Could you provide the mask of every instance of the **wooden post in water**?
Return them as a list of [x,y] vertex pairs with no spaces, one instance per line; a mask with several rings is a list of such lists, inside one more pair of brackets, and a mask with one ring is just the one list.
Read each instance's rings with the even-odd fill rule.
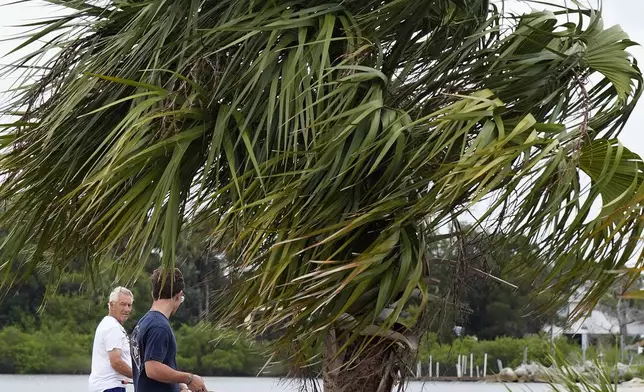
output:
[[464,378],[467,374],[467,366],[468,362],[467,357],[466,355],[463,355],[463,368],[462,375]]
[[432,355],[431,357],[430,355],[429,360],[428,375],[430,379],[432,376]]
[[462,367],[461,362],[462,358],[460,354],[458,356],[458,362],[456,366],[457,370],[457,378],[461,379],[461,375]]
[[473,376],[473,353],[470,353],[470,378],[474,377]]
[[436,364],[436,377],[440,377],[440,364],[438,361]]
[[487,374],[487,365],[488,355],[486,352],[484,355],[483,373],[483,375],[484,379],[485,378]]
[[477,365],[476,368],[476,374],[477,378],[481,378],[480,377],[479,365]]

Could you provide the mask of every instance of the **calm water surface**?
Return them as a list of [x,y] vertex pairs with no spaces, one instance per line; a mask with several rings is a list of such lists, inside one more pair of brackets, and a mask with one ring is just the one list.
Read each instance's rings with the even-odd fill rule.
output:
[[[14,375],[0,375],[0,392],[8,391],[35,392],[85,392],[86,390],[88,376],[36,376]],[[277,379],[263,378],[219,378],[205,377],[207,387],[216,392],[297,392],[297,387]],[[499,384],[465,383],[425,383],[415,382],[410,384],[406,391],[411,392],[507,392],[506,386]],[[516,384],[510,385],[510,390],[517,392],[546,392],[549,388],[542,384]],[[133,392],[133,386],[128,386],[127,392]]]

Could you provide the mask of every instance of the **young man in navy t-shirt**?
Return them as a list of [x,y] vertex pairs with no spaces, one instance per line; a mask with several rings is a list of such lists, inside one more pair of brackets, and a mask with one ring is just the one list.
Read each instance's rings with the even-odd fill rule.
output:
[[136,392],[175,392],[190,391],[203,392],[208,391],[201,376],[177,370],[176,355],[177,350],[175,337],[168,319],[177,311],[184,298],[183,292],[184,286],[184,281],[180,270],[175,268],[173,272],[169,273],[161,269],[155,270],[151,276],[153,301],[151,309],[139,321],[131,335],[131,349],[134,386]]

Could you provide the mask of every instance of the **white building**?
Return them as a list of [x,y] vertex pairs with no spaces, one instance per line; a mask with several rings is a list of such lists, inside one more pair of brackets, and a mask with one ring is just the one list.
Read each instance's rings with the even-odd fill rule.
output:
[[[611,335],[616,336],[620,334],[619,322],[616,316],[616,309],[610,309],[599,306],[594,309],[586,317],[569,324],[564,328],[555,326],[547,325],[543,327],[543,331],[554,336],[567,335],[571,336],[578,335],[585,333],[591,336]],[[628,312],[626,328],[628,336],[639,336],[644,335],[644,312],[638,310],[636,314]],[[562,308],[558,313],[562,318],[567,320],[579,305],[589,287],[585,286],[577,290],[569,299],[567,305]]]

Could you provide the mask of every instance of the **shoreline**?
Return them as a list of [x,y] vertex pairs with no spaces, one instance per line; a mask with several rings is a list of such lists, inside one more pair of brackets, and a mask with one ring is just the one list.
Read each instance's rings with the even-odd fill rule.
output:
[[542,380],[536,380],[532,381],[528,380],[519,380],[515,382],[506,382],[498,380],[496,376],[478,377],[467,377],[445,376],[439,377],[412,377],[408,378],[409,381],[413,381],[426,382],[430,381],[439,382],[458,382],[481,383],[487,383],[494,384],[492,383],[505,384],[546,384],[549,382]]
[[[413,378],[407,378],[407,382],[427,382],[450,383],[469,383],[502,384],[540,384],[546,382],[536,381],[503,382],[490,379],[486,380],[481,378],[475,378],[464,377],[460,378],[454,377],[431,377]],[[222,379],[275,379],[287,381],[291,380],[296,381],[304,378],[298,377],[289,377],[264,375],[266,376],[202,376],[202,377]],[[0,376],[31,377],[85,377],[89,377],[89,374],[28,374],[6,373],[0,373]]]

